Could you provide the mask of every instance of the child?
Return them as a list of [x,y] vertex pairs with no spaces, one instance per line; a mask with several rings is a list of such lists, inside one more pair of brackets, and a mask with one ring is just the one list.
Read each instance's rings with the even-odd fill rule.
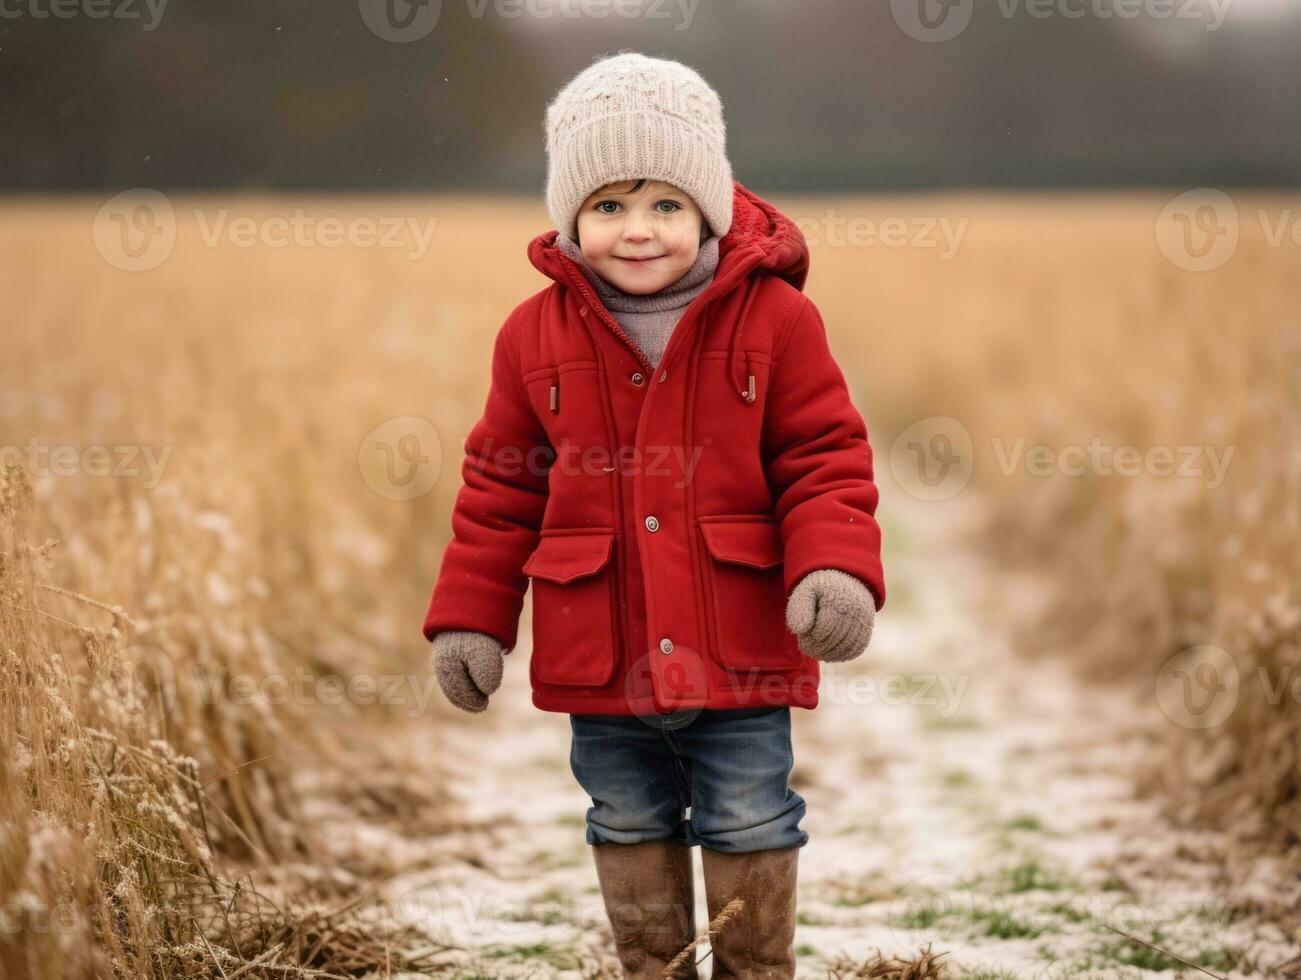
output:
[[[816,707],[819,663],[849,660],[864,652],[885,596],[871,449],[815,305],[802,292],[810,258],[804,236],[786,216],[731,177],[719,97],[694,70],[675,62],[622,53],[596,62],[565,85],[547,110],[547,206],[556,228],[532,239],[530,261],[554,282],[516,306],[495,339],[486,410],[469,434],[449,542],[424,624],[440,685],[451,702],[470,712],[482,711],[500,683],[530,579],[533,591],[530,681],[534,706],[571,715],[571,771],[591,798],[586,831],[625,976],[656,976],[694,937],[691,846],[700,845],[710,921],[735,897],[745,904],[711,940],[715,977],[794,976],[795,884],[805,802],[791,787],[790,706]],[[688,951],[667,975],[695,977],[694,954]]]

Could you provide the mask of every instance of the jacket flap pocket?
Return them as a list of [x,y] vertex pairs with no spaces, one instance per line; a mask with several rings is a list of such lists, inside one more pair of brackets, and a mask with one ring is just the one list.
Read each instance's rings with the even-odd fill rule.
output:
[[775,522],[764,520],[702,520],[699,525],[704,537],[708,551],[716,559],[764,569],[780,564],[783,559],[783,549],[779,527]]
[[609,560],[613,536],[611,531],[594,532],[569,532],[543,535],[538,546],[525,563],[522,570],[524,574],[560,584],[564,584],[599,571]]

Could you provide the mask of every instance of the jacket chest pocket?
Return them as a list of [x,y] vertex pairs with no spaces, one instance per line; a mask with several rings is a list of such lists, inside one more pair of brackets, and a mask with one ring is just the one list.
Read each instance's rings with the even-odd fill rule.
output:
[[607,402],[603,389],[603,375],[595,361],[569,361],[558,365],[535,368],[523,375],[523,382],[533,411],[546,433],[551,445],[558,448],[564,444],[581,447],[606,445],[608,441],[605,413],[603,407]]
[[610,681],[616,664],[611,557],[614,535],[610,530],[575,529],[571,530],[543,530],[539,545],[524,564],[522,572],[531,578],[533,647],[531,662],[531,675],[542,683],[599,687]]
[[716,657],[724,668],[733,672],[795,669],[804,657],[795,638],[784,625],[786,600],[783,582],[783,550],[777,522],[765,516],[739,519],[731,516],[698,518],[699,528],[709,557],[709,577]]

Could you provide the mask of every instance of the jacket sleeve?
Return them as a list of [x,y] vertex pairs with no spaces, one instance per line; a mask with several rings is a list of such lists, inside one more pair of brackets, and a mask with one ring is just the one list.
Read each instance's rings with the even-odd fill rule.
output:
[[878,610],[885,604],[885,588],[880,554],[881,532],[875,516],[879,493],[874,481],[873,455],[863,418],[852,402],[846,381],[831,352],[824,323],[814,303],[805,295],[798,303],[773,366],[768,389],[763,438],[764,465],[782,535],[784,550],[783,584],[788,595],[807,573],[822,568],[837,568],[858,578],[872,593]]
[[492,355],[490,386],[484,410],[466,438],[461,485],[451,518],[453,536],[445,549],[423,626],[424,637],[431,641],[437,632],[452,629],[480,631],[493,637],[509,652],[516,643],[518,622],[528,584],[521,567],[537,545],[548,493],[548,474],[556,454],[527,397],[509,335],[512,316],[498,333]]

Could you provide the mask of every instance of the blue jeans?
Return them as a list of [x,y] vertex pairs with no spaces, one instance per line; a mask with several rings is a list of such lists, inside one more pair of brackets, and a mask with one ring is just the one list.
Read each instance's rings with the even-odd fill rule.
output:
[[660,715],[571,714],[572,740],[570,763],[575,777],[594,803],[586,812],[586,843],[631,843],[668,838],[722,852],[735,853],[804,845],[810,837],[798,826],[805,813],[805,800],[787,785],[793,763],[789,706],[729,709],[691,709]]

